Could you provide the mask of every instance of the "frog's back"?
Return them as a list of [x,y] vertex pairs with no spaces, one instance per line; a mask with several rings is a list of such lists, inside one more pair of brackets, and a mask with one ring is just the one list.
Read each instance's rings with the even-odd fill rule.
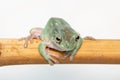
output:
[[54,17],[50,18],[46,26],[46,28],[51,28],[64,29],[66,27],[70,27],[70,26],[64,19],[60,18],[57,18]]
[[[61,18],[51,17],[53,18],[50,18],[42,33],[43,38],[44,36],[48,37],[52,37],[50,36],[54,34],[52,33],[55,32],[55,31],[59,33],[59,32],[63,31],[61,32],[69,31],[70,31],[70,33],[75,32],[66,21]],[[68,32],[68,33],[69,33],[69,32]]]

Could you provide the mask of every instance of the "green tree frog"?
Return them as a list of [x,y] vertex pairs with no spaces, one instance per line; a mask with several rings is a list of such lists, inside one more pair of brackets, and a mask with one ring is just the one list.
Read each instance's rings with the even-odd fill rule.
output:
[[[23,40],[21,39],[25,39],[24,47],[27,47],[28,45],[28,41],[29,39],[32,44],[33,40],[32,42],[33,38],[41,39],[43,41],[39,44],[38,49],[40,53],[49,64],[51,65],[55,63],[59,63],[59,61],[57,61],[57,60],[53,58],[53,56],[57,58],[60,58],[57,55],[49,53],[49,48],[50,48],[60,51],[65,52],[65,54],[63,58],[64,59],[68,56],[70,56],[70,61],[72,61],[74,56],[80,47],[81,47],[83,40],[80,36],[80,34],[78,33],[73,29],[71,27],[66,21],[61,18],[51,17],[53,18],[50,18],[44,29],[40,28],[34,28],[30,30],[30,35],[28,37],[22,38],[20,39]],[[86,38],[90,38],[92,37],[88,37]]]

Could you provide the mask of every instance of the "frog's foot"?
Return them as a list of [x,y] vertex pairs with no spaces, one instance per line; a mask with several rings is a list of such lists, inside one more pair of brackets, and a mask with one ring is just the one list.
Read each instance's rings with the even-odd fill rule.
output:
[[49,53],[49,49],[45,43],[43,42],[41,42],[38,47],[40,47],[38,49],[40,53],[47,62],[51,65],[55,64],[53,63],[58,64],[60,62],[53,57],[57,57],[56,58],[59,56]]
[[29,35],[28,37],[24,37],[17,40],[20,40],[18,41],[25,40],[24,47],[25,48],[29,47],[28,46],[28,41]]
[[48,54],[45,58],[48,62],[50,65],[57,64],[59,63],[59,61],[55,59],[51,56]]
[[51,57],[47,60],[50,65],[53,65],[54,63],[57,64],[60,62],[50,56]]
[[87,36],[82,39],[89,40],[96,40],[96,39],[90,36]]
[[65,60],[69,55],[70,57],[70,53],[66,52],[65,51],[63,58],[61,59]]
[[49,52],[49,48],[46,48],[46,51],[48,54],[49,55],[56,58],[59,58],[59,56],[55,54],[53,54]]
[[51,65],[55,64],[53,63],[58,64],[60,62],[52,57],[59,58],[59,56],[58,55],[49,53],[49,48],[46,48],[46,52],[48,56],[47,59],[48,63]]
[[25,40],[24,47],[27,48],[28,46],[28,41],[30,41],[30,43],[33,43],[33,39],[40,39],[40,34],[35,33],[33,34],[32,34],[26,37],[20,38],[19,41],[24,40]]
[[72,54],[70,57],[70,61],[72,62],[74,57]]
[[73,61],[74,55],[73,55],[69,53],[65,53],[62,59],[64,60],[68,57],[69,57],[69,61]]

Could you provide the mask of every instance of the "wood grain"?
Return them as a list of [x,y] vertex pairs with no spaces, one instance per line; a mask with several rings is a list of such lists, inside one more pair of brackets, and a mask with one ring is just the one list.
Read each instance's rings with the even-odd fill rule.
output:
[[[54,50],[50,50],[50,54],[51,53],[59,55],[60,58],[58,59],[56,59],[60,61],[60,64],[78,64],[82,63],[87,64],[120,64],[120,40],[84,40],[82,45],[75,56],[73,61],[71,62],[70,62],[68,57],[66,60],[62,60],[64,52],[58,52]],[[39,53],[38,50],[38,45],[41,41],[37,40],[33,40],[35,41],[31,44],[29,42],[28,48],[23,48],[24,40],[23,41],[19,41],[16,39],[0,39],[0,64],[1,66],[10,65],[27,64],[47,64],[47,63]]]

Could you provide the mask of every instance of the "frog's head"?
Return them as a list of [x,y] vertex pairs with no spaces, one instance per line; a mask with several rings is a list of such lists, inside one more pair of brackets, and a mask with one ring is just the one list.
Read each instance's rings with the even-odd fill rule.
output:
[[56,45],[57,50],[64,51],[69,51],[74,50],[79,42],[82,42],[82,39],[79,34],[75,32],[72,28],[68,27],[65,28],[64,26],[64,29],[60,29],[58,30],[54,29],[53,32],[52,40],[53,38],[52,42],[54,45],[55,47]]

